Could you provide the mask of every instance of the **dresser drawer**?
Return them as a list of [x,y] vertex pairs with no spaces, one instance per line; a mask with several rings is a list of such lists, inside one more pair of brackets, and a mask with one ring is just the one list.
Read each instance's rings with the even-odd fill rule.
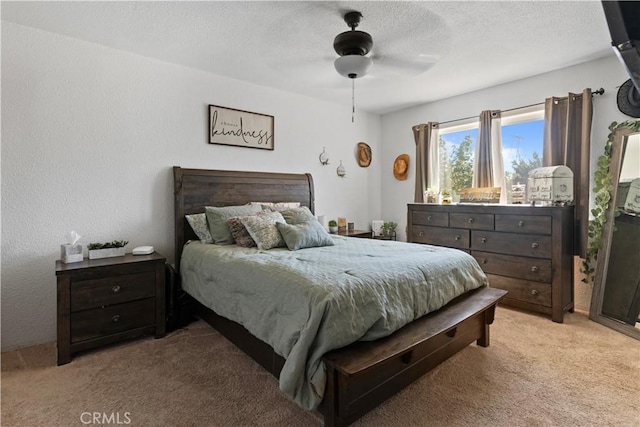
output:
[[156,302],[155,298],[152,298],[143,300],[83,311],[71,314],[71,343],[74,343],[146,326],[153,325],[156,321]]
[[550,235],[552,234],[552,218],[549,216],[536,216],[514,215],[501,215],[497,214],[495,217],[495,230],[498,231],[533,234]]
[[454,248],[463,249],[469,248],[469,230],[459,229],[424,226],[414,226],[412,228],[412,241],[416,243],[423,243]]
[[550,236],[531,235],[483,231],[472,231],[471,244],[472,250],[476,250],[499,253],[550,259],[552,254],[551,243],[552,240]]
[[487,274],[488,281],[490,286],[496,288],[508,291],[507,295],[503,301],[508,305],[508,300],[514,300],[521,301],[548,307],[552,307],[551,285],[518,279],[504,277],[502,276]]
[[445,212],[416,211],[412,211],[412,221],[414,225],[426,225],[442,227],[449,227],[449,214]]
[[155,271],[144,271],[144,272],[80,281],[72,281],[71,286],[71,310],[72,312],[147,298],[155,296]]
[[464,228],[476,230],[494,230],[494,214],[470,213],[450,213],[449,223],[451,227]]
[[484,252],[473,250],[472,254],[476,259],[485,273],[490,273],[505,276],[540,282],[550,283],[552,278],[551,260],[547,259],[522,257]]

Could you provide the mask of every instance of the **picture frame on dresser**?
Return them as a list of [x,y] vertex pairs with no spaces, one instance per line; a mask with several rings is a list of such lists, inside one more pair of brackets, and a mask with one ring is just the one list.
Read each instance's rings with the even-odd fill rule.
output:
[[269,150],[274,150],[274,116],[270,115],[241,110],[214,105],[209,105],[209,144],[227,145]]

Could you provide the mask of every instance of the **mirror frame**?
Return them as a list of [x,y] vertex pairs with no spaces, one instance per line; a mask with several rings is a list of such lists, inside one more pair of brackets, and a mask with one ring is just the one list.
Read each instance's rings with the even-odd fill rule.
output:
[[610,168],[612,183],[611,199],[605,214],[605,223],[602,230],[602,246],[598,252],[589,316],[590,319],[624,334],[640,340],[640,329],[602,314],[602,307],[611,246],[614,229],[615,211],[618,196],[617,189],[628,138],[631,135],[640,133],[640,120],[638,121],[628,121],[618,124],[613,131],[614,136],[611,148]]

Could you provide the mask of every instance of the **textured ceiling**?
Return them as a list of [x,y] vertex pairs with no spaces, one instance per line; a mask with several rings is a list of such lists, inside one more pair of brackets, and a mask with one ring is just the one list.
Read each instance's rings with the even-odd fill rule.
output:
[[332,62],[337,56],[332,46],[334,36],[349,29],[341,18],[345,11],[358,10],[365,16],[358,29],[370,33],[374,40],[373,56],[374,64],[370,74],[356,81],[356,107],[379,114],[480,89],[561,68],[612,54],[606,21],[599,1],[544,1],[345,2],[313,1],[279,2],[264,1],[254,2],[175,2],[2,2],[2,20],[60,34],[221,75],[343,104],[351,103],[351,82],[335,73]]

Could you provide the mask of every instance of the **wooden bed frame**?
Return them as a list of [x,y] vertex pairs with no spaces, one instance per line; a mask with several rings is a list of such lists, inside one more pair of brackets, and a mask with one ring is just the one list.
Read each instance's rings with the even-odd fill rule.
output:
[[[498,289],[482,288],[460,296],[438,311],[427,315],[402,328],[390,336],[373,342],[358,342],[326,354],[323,358],[327,371],[325,394],[319,410],[323,415],[326,426],[347,426],[454,354],[475,341],[481,346],[489,346],[489,325],[493,322],[495,307],[507,292]],[[314,189],[311,174],[295,174],[186,169],[175,166],[173,170],[175,202],[175,262],[178,273],[183,245],[189,240],[197,239],[184,215],[204,212],[204,206],[219,206],[242,205],[250,201],[273,202],[298,202],[314,211]],[[253,336],[242,326],[221,316],[194,300],[195,313],[278,378],[285,359],[275,353],[272,347]]]

